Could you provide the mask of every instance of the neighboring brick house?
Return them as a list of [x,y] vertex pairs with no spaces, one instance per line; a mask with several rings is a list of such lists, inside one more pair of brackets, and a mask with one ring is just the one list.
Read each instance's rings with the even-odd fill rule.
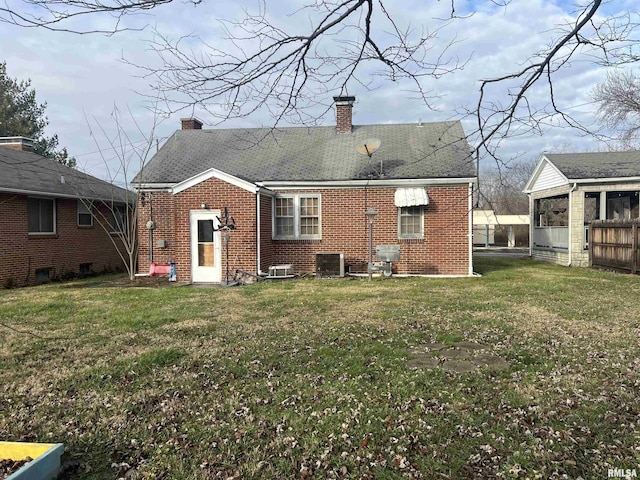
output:
[[[139,270],[145,272],[151,262],[176,261],[178,279],[194,282],[221,282],[226,274],[226,251],[217,227],[226,206],[236,225],[228,240],[229,270],[263,274],[273,265],[292,264],[296,273],[315,272],[317,253],[341,253],[349,271],[366,272],[369,250],[367,208],[374,208],[378,213],[373,225],[373,245],[400,245],[402,258],[393,266],[396,274],[472,275],[472,192],[477,179],[475,166],[460,122],[354,126],[351,122],[353,97],[336,97],[337,127],[298,127],[271,129],[202,129],[202,122],[192,118],[182,120],[182,128],[169,138],[134,181],[138,188]],[[371,157],[358,152],[357,148],[373,137],[379,139],[382,145]]]
[[589,226],[593,220],[628,220],[640,218],[640,151],[635,151],[621,152],[603,152],[552,154],[542,155],[524,190],[530,197],[530,253],[533,258],[563,265],[585,267],[589,266]]
[[[111,224],[116,229],[123,217],[127,192],[108,183],[31,152],[32,140],[21,137],[1,137],[0,142],[0,248],[0,287],[22,286],[75,275],[123,268],[123,261],[115,246],[119,239],[116,234],[110,234],[98,223]],[[119,218],[113,219],[113,211]],[[128,193],[131,198],[135,195]]]

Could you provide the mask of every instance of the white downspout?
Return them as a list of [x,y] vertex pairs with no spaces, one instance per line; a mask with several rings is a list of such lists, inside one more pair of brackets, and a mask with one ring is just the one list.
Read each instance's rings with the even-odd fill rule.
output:
[[261,275],[261,225],[260,220],[261,216],[260,199],[260,193],[259,188],[256,194],[256,237],[256,271],[257,275]]
[[469,244],[468,248],[469,264],[469,275],[472,276],[473,274],[473,184],[471,181],[469,184],[468,207],[468,236]]
[[572,221],[572,194],[577,187],[577,183],[574,183],[572,187],[569,192],[568,203],[569,212],[568,219],[568,225],[569,223],[568,232],[568,254],[569,258],[568,260],[567,267],[570,267],[572,264],[572,232],[573,228]]
[[529,218],[530,216],[529,223],[529,257],[532,257],[533,253],[533,244],[534,236],[535,220],[534,201],[531,193],[527,193],[529,201]]

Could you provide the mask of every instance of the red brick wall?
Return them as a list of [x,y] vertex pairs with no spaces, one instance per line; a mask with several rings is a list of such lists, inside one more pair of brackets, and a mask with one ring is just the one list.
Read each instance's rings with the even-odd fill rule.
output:
[[373,249],[378,245],[401,245],[401,260],[395,265],[398,273],[464,275],[469,274],[468,186],[427,187],[430,202],[424,213],[424,239],[398,240],[398,213],[394,203],[395,188],[339,189],[316,190],[312,192],[321,194],[322,224],[322,240],[273,240],[273,260],[274,264],[293,263],[296,272],[315,270],[315,254],[321,252],[344,252],[346,263],[363,266],[368,260],[368,223],[364,215],[366,208],[373,207],[378,213],[373,228]]
[[0,194],[0,288],[11,285],[20,286],[36,283],[35,270],[42,268],[50,268],[51,278],[57,278],[74,273],[79,273],[79,264],[91,262],[93,271],[99,272],[112,269],[123,269],[124,265],[109,235],[94,221],[93,227],[78,227],[77,222],[77,201],[72,199],[56,199],[56,235],[28,235],[27,196],[22,195]]
[[[214,178],[212,178],[175,195],[165,192],[154,192],[152,202],[142,206],[139,195],[139,214],[138,218],[140,235],[139,254],[139,272],[147,272],[149,268],[149,252],[148,231],[145,225],[150,217],[152,207],[156,228],[153,233],[154,245],[153,256],[156,263],[176,262],[177,277],[179,281],[191,279],[190,226],[190,210],[201,210],[201,204],[205,202],[209,210],[219,210],[223,215],[225,205],[236,223],[236,229],[231,234],[229,245],[229,268],[232,276],[236,269],[241,269],[252,273],[256,273],[256,196],[245,190]],[[222,248],[222,273],[223,279],[226,271],[226,250]],[[159,239],[167,240],[167,248],[161,249],[156,246]]]
[[[175,229],[176,209],[174,196],[167,192],[145,192],[144,197],[138,194],[138,272],[149,272],[149,229],[145,226],[150,219],[157,225],[152,234],[153,246],[153,258],[156,263],[166,263],[170,261],[177,261],[177,254],[175,236]],[[157,246],[158,240],[166,240],[167,245],[164,249]],[[189,236],[189,230],[185,234]]]
[[[261,270],[267,272],[270,265],[292,263],[296,272],[315,271],[315,254],[321,252],[341,252],[345,254],[345,262],[366,269],[364,265],[368,260],[368,225],[363,212],[370,206],[379,212],[374,224],[374,245],[401,245],[401,261],[395,265],[397,273],[464,275],[469,274],[469,191],[467,185],[427,187],[430,201],[424,212],[424,239],[398,240],[398,216],[394,201],[395,188],[324,189],[312,191],[321,195],[322,225],[322,240],[272,240],[271,198],[264,195],[260,196],[261,242]],[[256,273],[256,195],[216,179],[211,179],[173,196],[168,193],[153,193],[154,219],[157,225],[153,241],[164,237],[168,243],[167,249],[154,249],[155,262],[177,261],[178,280],[190,280],[190,245],[189,210],[200,209],[203,201],[210,209],[223,210],[226,205],[239,228],[231,234],[230,249],[230,268],[232,273],[238,268],[252,273]],[[145,224],[149,218],[149,205],[140,208],[140,272],[148,271],[148,237]],[[226,267],[223,248],[223,275]]]

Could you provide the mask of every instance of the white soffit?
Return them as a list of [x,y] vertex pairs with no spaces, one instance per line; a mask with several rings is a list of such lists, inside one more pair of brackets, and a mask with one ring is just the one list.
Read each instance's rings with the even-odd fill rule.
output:
[[429,199],[425,188],[397,188],[394,198],[396,207],[402,207],[421,206],[428,205]]

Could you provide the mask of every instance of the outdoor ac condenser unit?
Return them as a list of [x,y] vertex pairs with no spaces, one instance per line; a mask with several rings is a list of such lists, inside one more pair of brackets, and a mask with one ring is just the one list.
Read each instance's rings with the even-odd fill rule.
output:
[[318,253],[316,256],[316,267],[315,272],[317,277],[343,277],[345,273],[344,262],[344,253]]

